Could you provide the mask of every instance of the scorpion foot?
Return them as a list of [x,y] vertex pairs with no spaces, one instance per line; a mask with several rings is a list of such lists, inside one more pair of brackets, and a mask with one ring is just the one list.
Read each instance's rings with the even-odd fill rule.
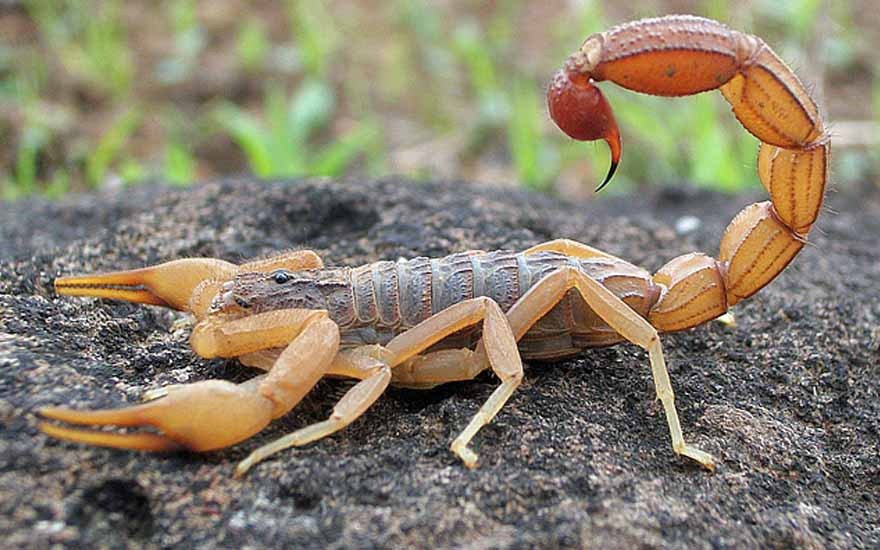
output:
[[675,448],[676,453],[689,458],[695,461],[708,470],[714,472],[716,467],[715,459],[709,453],[685,444],[679,448]]
[[478,465],[478,455],[464,444],[458,441],[454,441],[451,447],[452,452],[460,458],[467,468],[472,469],[476,468]]

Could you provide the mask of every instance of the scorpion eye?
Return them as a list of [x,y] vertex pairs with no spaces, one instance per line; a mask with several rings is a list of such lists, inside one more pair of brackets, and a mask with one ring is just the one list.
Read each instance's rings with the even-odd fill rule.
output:
[[275,283],[279,284],[283,284],[289,281],[291,277],[290,273],[284,270],[277,270],[271,274],[271,278],[273,279]]

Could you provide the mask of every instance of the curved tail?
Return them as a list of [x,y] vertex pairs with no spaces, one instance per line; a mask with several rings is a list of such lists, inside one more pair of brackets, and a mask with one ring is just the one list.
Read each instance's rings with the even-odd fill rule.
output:
[[817,106],[795,74],[760,38],[737,31],[715,21],[693,16],[667,16],[628,23],[588,37],[578,51],[571,55],[547,91],[551,117],[565,133],[578,140],[606,139],[612,150],[612,168],[603,185],[609,180],[620,157],[620,136],[608,103],[594,83],[606,79],[633,91],[663,96],[683,96],[719,88],[741,124],[762,142],[758,156],[758,174],[772,200],[747,206],[733,219],[722,238],[718,260],[696,252],[673,259],[655,274],[654,281],[666,288],[648,318],[659,331],[673,331],[689,328],[724,314],[735,303],[754,294],[777,276],[801,250],[821,208],[827,179],[830,142]]

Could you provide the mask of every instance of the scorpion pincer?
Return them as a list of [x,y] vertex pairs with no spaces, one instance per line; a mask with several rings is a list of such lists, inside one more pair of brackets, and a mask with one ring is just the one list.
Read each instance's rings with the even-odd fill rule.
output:
[[611,148],[612,164],[603,185],[610,179],[621,157],[621,137],[610,108],[596,84],[606,79],[636,92],[677,97],[719,88],[742,125],[760,140],[758,175],[772,200],[749,205],[734,218],[722,237],[718,259],[696,252],[675,258],[653,275],[619,258],[571,240],[554,240],[523,251],[467,252],[441,258],[382,261],[355,268],[325,266],[314,252],[302,250],[239,265],[215,259],[185,259],[131,271],[56,279],[55,288],[59,294],[93,296],[170,307],[191,312],[197,320],[191,338],[192,349],[202,357],[232,357],[267,372],[239,385],[217,379],[148,391],[146,403],[124,409],[81,411],[49,406],[39,412],[48,419],[85,426],[153,427],[156,431],[112,432],[87,430],[47,422],[40,425],[45,433],[63,439],[125,449],[209,451],[244,441],[296,406],[319,379],[332,374],[358,380],[335,406],[329,418],[259,448],[237,466],[237,475],[281,449],[303,445],[338,431],[362,415],[391,384],[422,389],[452,381],[469,379],[489,368],[502,381],[450,447],[471,468],[478,462],[469,442],[499,412],[523,380],[522,359],[553,359],[581,353],[582,349],[627,341],[647,349],[656,392],[663,406],[674,451],[712,470],[716,462],[709,454],[684,442],[658,333],[683,330],[717,318],[773,280],[801,250],[822,206],[830,143],[817,107],[797,77],[760,38],[732,30],[716,21],[690,16],[670,16],[628,23],[588,37],[552,81],[548,91],[549,111],[560,129],[577,140],[605,139]]

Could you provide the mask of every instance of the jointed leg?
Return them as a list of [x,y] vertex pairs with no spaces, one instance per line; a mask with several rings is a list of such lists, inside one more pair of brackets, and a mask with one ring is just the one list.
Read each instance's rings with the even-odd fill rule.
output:
[[467,448],[467,444],[476,432],[493,418],[519,385],[523,376],[522,364],[513,334],[503,313],[497,303],[486,297],[480,297],[457,304],[437,314],[390,341],[387,348],[393,356],[389,364],[393,368],[411,358],[430,346],[457,331],[483,321],[482,347],[492,370],[503,381],[482,407],[466,429],[452,444],[452,449],[468,467],[476,467],[477,455]]
[[656,392],[664,407],[673,447],[676,453],[689,457],[709,469],[714,469],[714,461],[711,455],[685,444],[674,402],[674,395],[666,368],[659,337],[655,329],[624,302],[601,284],[572,268],[563,268],[543,279],[526,293],[508,312],[508,320],[515,336],[519,339],[536,322],[558,303],[569,289],[576,288],[587,304],[610,326],[627,340],[648,350]]
[[358,383],[349,390],[336,404],[330,416],[327,420],[310,425],[256,449],[244,460],[238,464],[235,473],[236,477],[240,477],[254,465],[274,454],[290,447],[301,446],[330,435],[340,430],[361,416],[383,393],[391,380],[391,371],[386,363],[355,350],[338,353],[326,374],[343,375],[361,379]]
[[[478,428],[490,421],[522,380],[522,367],[515,341],[503,313],[497,303],[485,297],[481,297],[456,304],[392,339],[387,346],[365,346],[349,353],[340,354],[328,373],[350,376],[364,379],[350,390],[336,406],[330,419],[302,429],[260,449],[239,466],[239,474],[266,457],[289,446],[301,445],[330,434],[343,427],[361,415],[382,393],[392,378],[392,369],[411,361],[420,361],[418,354],[455,332],[483,321],[484,353],[491,368],[503,382],[480,410],[466,432],[469,436],[460,436],[453,444],[453,449],[470,468],[476,465],[476,455],[465,446]],[[436,362],[445,356],[430,354]]]
[[[305,427],[257,449],[236,467],[236,476],[241,476],[257,463],[280,451],[293,446],[301,446],[335,433],[361,416],[381,395],[392,381],[397,385],[422,389],[431,387],[447,382],[471,379],[490,366],[486,355],[466,348],[440,351],[412,357],[392,370],[383,360],[388,358],[388,351],[380,346],[363,346],[365,347],[338,353],[326,374],[362,380],[349,390],[335,406],[328,420]],[[272,357],[277,354],[277,350],[263,350],[241,358],[247,365],[263,368]]]
[[244,365],[249,367],[256,368],[266,371],[270,370],[283,350],[279,348],[272,348],[240,355],[238,358],[239,362]]
[[395,368],[392,373],[392,384],[397,386],[418,389],[427,389],[447,382],[471,380],[484,370],[490,368],[486,354],[481,351],[476,351],[466,348],[441,350],[413,357]]

